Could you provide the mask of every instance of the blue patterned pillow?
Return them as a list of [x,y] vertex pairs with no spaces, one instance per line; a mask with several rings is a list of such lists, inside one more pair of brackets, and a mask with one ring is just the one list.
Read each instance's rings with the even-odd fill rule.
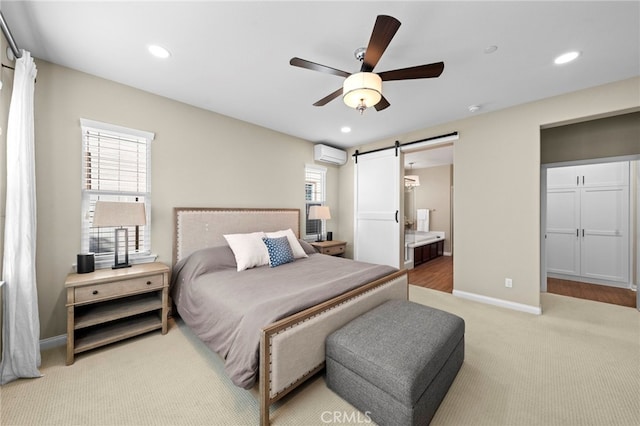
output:
[[283,236],[278,238],[271,238],[263,237],[262,239],[267,248],[269,256],[269,263],[270,267],[276,267],[288,263],[293,262],[295,259],[287,237]]

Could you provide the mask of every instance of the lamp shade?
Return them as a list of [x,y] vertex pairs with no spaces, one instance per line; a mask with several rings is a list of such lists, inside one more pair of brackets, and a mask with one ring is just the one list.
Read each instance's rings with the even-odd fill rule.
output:
[[347,106],[358,109],[371,107],[377,104],[381,99],[382,81],[378,74],[367,72],[354,73],[344,80],[343,87],[343,101]]
[[114,202],[96,201],[92,226],[97,227],[124,226],[146,225],[146,215],[144,203],[124,202]]
[[309,219],[311,220],[322,219],[331,219],[330,210],[328,206],[311,206],[310,208],[309,215]]

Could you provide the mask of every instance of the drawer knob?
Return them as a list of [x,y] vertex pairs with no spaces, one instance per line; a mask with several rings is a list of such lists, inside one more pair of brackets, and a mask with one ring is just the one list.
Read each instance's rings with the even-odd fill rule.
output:
[[94,290],[92,293],[93,295],[97,295],[98,294],[98,290]]
[[151,281],[147,281],[146,283],[147,285],[151,285],[153,283]]

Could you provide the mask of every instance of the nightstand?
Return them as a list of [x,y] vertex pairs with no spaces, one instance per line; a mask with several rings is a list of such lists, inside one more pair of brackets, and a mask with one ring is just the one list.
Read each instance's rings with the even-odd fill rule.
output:
[[343,256],[345,252],[346,248],[346,241],[323,241],[321,242],[312,242],[310,243],[319,253],[328,255],[339,256]]
[[169,308],[169,281],[170,267],[161,263],[134,264],[131,268],[115,269],[101,269],[91,273],[81,274],[73,273],[68,275],[65,284],[67,291],[67,365],[73,364],[75,354],[83,352],[147,332],[160,329],[163,335],[167,333],[167,320]]

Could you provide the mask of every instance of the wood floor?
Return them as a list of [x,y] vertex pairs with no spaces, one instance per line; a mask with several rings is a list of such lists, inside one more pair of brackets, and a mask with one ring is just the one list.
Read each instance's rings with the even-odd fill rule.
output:
[[442,256],[431,260],[413,269],[409,270],[409,283],[415,285],[437,290],[445,292],[452,293],[453,289],[453,256]]
[[635,308],[636,306],[636,292],[629,289],[625,289],[601,285],[584,283],[580,282],[564,280],[553,278],[547,278],[547,291],[551,293],[591,300]]
[[[551,293],[630,307],[636,308],[636,292],[631,290],[593,284],[549,278],[547,282],[547,291]],[[453,256],[442,256],[419,266],[409,271],[409,283],[415,285],[450,293],[453,291]]]

